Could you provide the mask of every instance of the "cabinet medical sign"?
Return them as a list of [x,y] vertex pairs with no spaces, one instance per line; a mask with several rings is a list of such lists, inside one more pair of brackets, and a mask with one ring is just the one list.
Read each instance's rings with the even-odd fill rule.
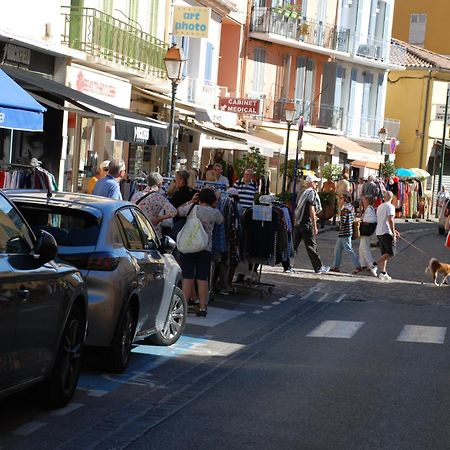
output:
[[201,38],[207,38],[209,31],[209,22],[211,9],[206,7],[174,6],[173,25],[172,34],[179,36],[187,36]]
[[227,98],[220,98],[219,103],[220,110],[225,111],[244,114],[257,115],[259,114],[259,105],[260,101],[259,99],[237,98],[225,97]]

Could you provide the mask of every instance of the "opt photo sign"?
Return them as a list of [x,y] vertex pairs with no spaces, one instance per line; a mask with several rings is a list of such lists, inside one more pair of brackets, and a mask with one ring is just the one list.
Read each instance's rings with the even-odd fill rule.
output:
[[208,38],[209,30],[209,24],[211,9],[206,7],[175,6],[174,7],[172,34],[176,36],[187,36],[199,38]]

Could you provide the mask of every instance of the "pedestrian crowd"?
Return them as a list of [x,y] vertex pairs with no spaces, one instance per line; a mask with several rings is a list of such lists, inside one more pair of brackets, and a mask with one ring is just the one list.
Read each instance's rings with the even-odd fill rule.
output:
[[[334,257],[331,267],[323,265],[317,250],[316,237],[318,233],[317,216],[321,211],[322,207],[317,190],[317,184],[320,180],[312,175],[306,177],[307,188],[302,193],[297,204],[294,215],[294,247],[297,252],[300,241],[304,241],[305,247],[315,273],[339,272],[344,251],[349,257],[353,266],[353,274],[367,271],[381,280],[391,280],[387,272],[387,261],[395,255],[396,243],[399,233],[395,226],[395,208],[392,202],[394,195],[392,191],[386,190],[382,191],[383,201],[376,209],[374,205],[375,199],[380,197],[380,189],[373,176],[369,176],[366,181],[360,179],[355,191],[356,195],[352,195],[348,174],[344,174],[336,184],[331,180],[324,182],[323,192],[335,191],[337,198],[337,208],[339,220],[338,235],[334,250]],[[371,238],[375,234],[382,255],[377,259],[373,255],[371,249]],[[353,242],[359,238],[359,255],[353,248]],[[357,216],[356,209],[353,203],[356,203],[360,218]]]

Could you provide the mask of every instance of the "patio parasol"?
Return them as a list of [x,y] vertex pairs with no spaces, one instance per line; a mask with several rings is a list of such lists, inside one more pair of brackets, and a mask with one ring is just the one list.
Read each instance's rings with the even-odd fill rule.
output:
[[415,176],[413,171],[410,169],[402,168],[398,168],[397,170],[396,168],[395,174],[400,177],[407,178],[411,178]]
[[421,178],[426,178],[430,176],[430,175],[426,170],[419,168],[412,168],[408,170],[410,170],[413,171],[414,175],[414,177]]

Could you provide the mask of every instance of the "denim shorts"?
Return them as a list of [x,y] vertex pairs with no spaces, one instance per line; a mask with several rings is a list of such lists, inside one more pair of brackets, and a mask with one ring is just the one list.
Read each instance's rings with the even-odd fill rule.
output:
[[212,253],[209,251],[203,251],[194,253],[184,254],[180,252],[179,263],[182,270],[183,278],[186,279],[192,279],[203,280],[207,281],[209,278],[211,267]]

